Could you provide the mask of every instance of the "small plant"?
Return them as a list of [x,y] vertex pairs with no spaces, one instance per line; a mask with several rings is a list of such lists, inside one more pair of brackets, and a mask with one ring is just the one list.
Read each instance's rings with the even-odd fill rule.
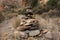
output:
[[14,28],[17,28],[18,27],[20,23],[20,19],[19,18],[15,18],[11,21],[14,21],[12,23]]

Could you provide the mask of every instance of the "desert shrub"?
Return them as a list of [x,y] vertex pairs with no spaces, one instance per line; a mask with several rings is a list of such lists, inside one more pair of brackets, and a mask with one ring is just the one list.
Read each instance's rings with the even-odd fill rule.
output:
[[58,0],[50,0],[47,2],[47,6],[49,6],[53,9],[58,8],[56,9],[60,9],[60,1]]

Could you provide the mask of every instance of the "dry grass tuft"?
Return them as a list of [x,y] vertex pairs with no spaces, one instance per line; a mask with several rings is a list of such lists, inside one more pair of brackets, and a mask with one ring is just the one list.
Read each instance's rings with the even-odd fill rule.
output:
[[17,17],[16,17],[12,20],[12,24],[14,28],[17,28],[18,27],[20,23],[20,19]]

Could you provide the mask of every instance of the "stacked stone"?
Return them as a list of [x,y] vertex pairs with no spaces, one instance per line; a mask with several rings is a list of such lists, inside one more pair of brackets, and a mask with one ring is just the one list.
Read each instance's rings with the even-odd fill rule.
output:
[[40,34],[41,29],[40,31],[38,20],[34,18],[32,13],[31,10],[29,8],[28,11],[30,10],[30,11],[31,12],[27,12],[27,15],[24,14],[21,20],[21,21],[20,25],[15,29],[20,32],[17,32],[20,34],[20,38],[22,38],[19,40],[23,40],[22,39],[25,40],[25,39],[28,40],[26,39],[30,40],[31,37],[39,36]]

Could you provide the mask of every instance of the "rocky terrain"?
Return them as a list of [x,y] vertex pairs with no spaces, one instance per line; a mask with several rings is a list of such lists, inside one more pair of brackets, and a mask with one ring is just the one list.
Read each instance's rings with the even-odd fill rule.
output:
[[[15,5],[15,6],[12,6],[11,4],[9,4],[10,6],[7,5],[8,3],[6,4],[4,3],[5,6],[7,6],[7,8],[6,7],[4,8],[5,9],[0,11],[0,40],[60,40],[60,9],[59,9],[60,7],[59,8],[55,6],[55,4],[54,4],[54,6],[51,6],[51,5],[46,5],[46,1],[45,1],[45,4],[44,1],[41,1],[43,4],[42,6],[41,5],[38,5],[36,7],[32,8],[32,10],[28,8],[28,9],[27,8],[24,9],[22,7],[21,9],[19,8],[21,6],[17,7],[18,5],[17,6]],[[15,8],[16,6],[17,8]],[[13,2],[12,2],[13,3]],[[55,2],[54,3],[55,3]],[[58,2],[57,2],[58,3]],[[11,8],[12,7],[12,8]],[[14,7],[14,8],[13,8]],[[13,9],[13,10],[12,10]]]
[[[34,19],[21,19],[25,16],[21,15],[16,16],[18,17],[14,17],[8,20],[3,21],[0,25],[0,26],[1,38],[0,36],[1,40],[60,40],[60,18],[59,17],[57,18],[51,18],[47,16],[47,18],[44,17],[40,15],[36,14]],[[30,26],[30,24],[31,24],[31,25]],[[34,27],[34,25],[35,25],[35,26]]]

